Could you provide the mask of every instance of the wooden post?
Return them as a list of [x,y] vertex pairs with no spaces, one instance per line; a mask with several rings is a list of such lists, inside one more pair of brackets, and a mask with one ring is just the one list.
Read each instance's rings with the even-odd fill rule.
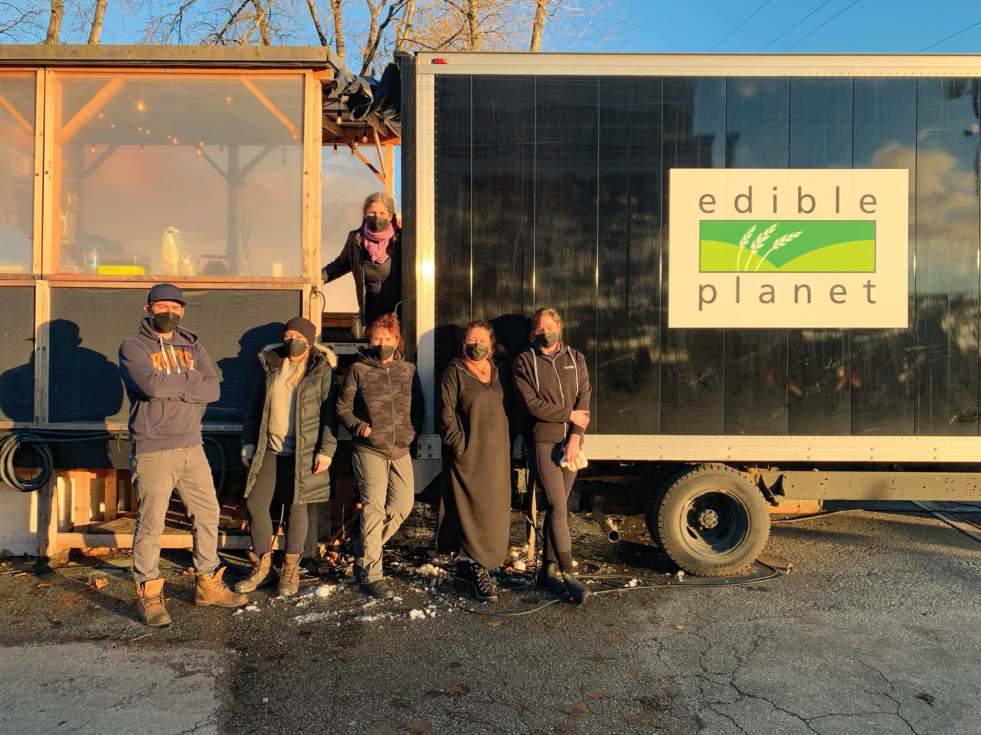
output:
[[70,470],[64,474],[71,483],[71,491],[72,505],[71,522],[73,527],[83,526],[91,522],[91,480],[96,477],[95,473],[83,470]]
[[394,198],[395,187],[394,174],[394,145],[388,144],[384,146],[385,190],[386,194]]
[[58,525],[57,476],[54,472],[51,478],[45,487],[38,491],[38,554],[42,557],[49,559],[57,554],[60,549],[58,538]]
[[239,240],[241,180],[240,173],[240,153],[238,144],[229,144],[226,180],[227,184],[227,233],[226,258],[229,275],[239,275],[238,261],[241,247]]
[[117,486],[118,474],[116,470],[112,469],[102,473],[103,480],[104,500],[104,506],[103,521],[111,521],[116,519],[118,511],[118,501]]

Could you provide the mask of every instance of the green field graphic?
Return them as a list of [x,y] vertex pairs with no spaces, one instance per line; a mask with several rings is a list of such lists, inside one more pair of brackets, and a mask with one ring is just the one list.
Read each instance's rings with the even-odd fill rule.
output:
[[699,270],[706,273],[761,272],[830,273],[836,272],[871,273],[876,271],[875,220],[701,220],[700,225]]

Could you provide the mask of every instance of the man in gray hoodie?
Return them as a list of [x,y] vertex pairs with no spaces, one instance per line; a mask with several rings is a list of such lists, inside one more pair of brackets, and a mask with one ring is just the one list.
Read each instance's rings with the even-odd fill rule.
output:
[[237,607],[247,602],[247,596],[230,591],[223,581],[217,553],[219,508],[210,467],[203,451],[201,424],[206,405],[219,399],[219,379],[205,349],[194,334],[179,327],[186,305],[180,288],[166,282],[150,288],[138,334],[123,341],[119,351],[120,372],[130,401],[129,430],[132,445],[131,466],[139,503],[133,547],[133,567],[138,609],[146,624],[155,627],[170,625],[171,619],[164,605],[163,581],[159,572],[160,540],[170,499],[175,486],[193,522],[194,562],[197,574],[195,604]]

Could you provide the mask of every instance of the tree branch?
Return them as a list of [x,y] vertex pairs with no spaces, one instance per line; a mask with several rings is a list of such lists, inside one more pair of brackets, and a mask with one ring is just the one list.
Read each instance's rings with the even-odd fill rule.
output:
[[106,7],[106,0],[96,0],[93,18],[87,43],[91,45],[99,44],[103,25],[104,15]]
[[307,0],[307,4],[311,18],[321,45],[326,47],[328,45],[328,41],[318,18],[316,9],[315,0]]
[[50,7],[50,16],[44,44],[56,44],[59,40],[64,12],[64,5],[63,0],[51,0]]

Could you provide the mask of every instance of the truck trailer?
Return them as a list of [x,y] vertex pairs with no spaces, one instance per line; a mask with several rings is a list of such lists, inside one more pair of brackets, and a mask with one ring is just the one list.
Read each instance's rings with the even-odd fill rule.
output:
[[[392,190],[392,145],[400,143],[404,251],[402,320],[428,401],[414,466],[419,489],[440,479],[437,388],[443,367],[456,353],[460,328],[476,317],[490,321],[511,358],[528,345],[530,313],[546,305],[563,314],[566,341],[586,354],[592,383],[591,423],[585,444],[590,475],[638,483],[645,489],[647,525],[654,540],[684,571],[706,575],[734,575],[754,560],[767,542],[771,511],[832,499],[940,501],[979,499],[979,380],[981,59],[973,56],[420,53],[396,56],[396,70],[375,87],[350,79],[324,49],[6,47],[0,60],[0,118],[8,163],[0,183],[0,332],[0,428],[4,477],[40,450],[39,476],[19,476],[29,504],[4,489],[0,547],[51,555],[69,546],[124,546],[131,542],[133,499],[127,480],[125,412],[114,350],[134,326],[148,284],[171,279],[189,292],[190,314],[222,372],[222,399],[204,414],[210,458],[230,496],[241,479],[236,447],[245,387],[256,368],[253,357],[290,315],[331,312],[320,291],[319,268],[339,244],[322,243],[321,172],[328,147],[350,149]],[[324,316],[325,335],[344,356],[357,347],[351,319]],[[190,546],[190,535],[165,533],[164,546]],[[247,546],[248,537],[228,532],[222,544]]]
[[[683,570],[702,575],[733,575],[757,557],[769,535],[769,510],[793,500],[966,500],[979,498],[979,359],[981,58],[974,56],[438,53],[401,56],[403,189],[407,249],[414,264],[404,306],[418,350],[416,357],[431,410],[442,368],[456,353],[459,329],[473,319],[487,319],[512,357],[529,343],[529,316],[537,307],[554,307],[564,316],[566,342],[586,353],[592,382],[591,422],[584,446],[592,468],[641,478],[647,491],[646,518],[651,536]],[[424,457],[440,456],[432,409],[421,444]]]

